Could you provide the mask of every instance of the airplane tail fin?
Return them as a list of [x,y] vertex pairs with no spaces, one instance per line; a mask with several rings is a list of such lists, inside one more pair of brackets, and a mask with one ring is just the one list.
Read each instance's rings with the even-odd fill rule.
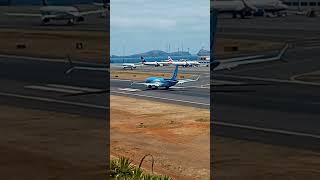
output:
[[141,63],[144,64],[145,64],[146,61],[142,55],[141,57]]
[[178,65],[176,65],[175,69],[172,76],[171,80],[177,80],[178,70]]

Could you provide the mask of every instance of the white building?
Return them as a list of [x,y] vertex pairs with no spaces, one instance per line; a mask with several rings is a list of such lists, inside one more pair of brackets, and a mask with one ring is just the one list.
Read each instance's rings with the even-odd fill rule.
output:
[[283,3],[287,5],[290,11],[291,10],[295,10],[304,11],[313,10],[320,11],[320,0],[283,0]]

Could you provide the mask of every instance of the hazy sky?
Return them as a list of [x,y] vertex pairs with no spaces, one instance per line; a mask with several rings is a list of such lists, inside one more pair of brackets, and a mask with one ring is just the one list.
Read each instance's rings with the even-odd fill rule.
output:
[[190,53],[195,54],[203,47],[209,50],[210,34],[210,0],[125,0],[111,0],[111,11],[110,15],[111,27],[110,26],[111,34],[111,48],[110,46],[111,55],[128,55],[157,49],[167,51],[170,43],[170,50],[171,52],[183,49],[185,52],[190,48]]

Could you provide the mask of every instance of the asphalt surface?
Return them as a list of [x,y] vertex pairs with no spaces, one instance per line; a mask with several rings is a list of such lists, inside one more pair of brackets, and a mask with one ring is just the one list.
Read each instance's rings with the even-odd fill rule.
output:
[[[54,62],[26,60],[19,58],[6,58],[2,57],[0,60],[0,80],[1,84],[0,93],[0,100],[2,104],[7,104],[16,105],[20,107],[29,107],[39,109],[70,113],[93,117],[107,117],[108,103],[109,96],[108,96],[106,91],[110,85],[107,80],[109,76],[107,72],[82,72],[76,71],[68,75],[64,73],[71,66],[66,62]],[[85,90],[84,87],[90,87]]]
[[194,82],[183,85],[176,86],[176,88],[171,88],[168,90],[163,89],[153,90],[149,90],[142,86],[136,85],[131,85],[132,81],[126,81],[114,79],[111,80],[111,95],[119,95],[133,97],[141,99],[147,99],[151,100],[183,105],[202,108],[210,109],[210,96],[209,81],[209,77],[205,78],[199,79],[199,82],[194,83]]
[[[209,92],[209,73],[203,75],[199,81],[187,87],[183,86],[178,89],[162,90],[156,90],[148,91],[143,87],[130,87],[131,82],[127,81],[111,80],[111,84],[109,84],[109,74],[105,71],[100,71],[96,72],[90,71],[76,70],[69,74],[64,74],[71,66],[67,61],[61,60],[57,62],[39,58],[38,60],[25,59],[21,57],[14,58],[12,57],[0,57],[0,82],[2,85],[0,88],[1,103],[46,110],[50,110],[93,117],[107,117],[107,111],[109,108],[109,85],[111,85],[110,89],[111,95],[116,95],[127,96],[158,101],[185,105],[209,109],[210,105]],[[82,65],[96,67],[98,65],[79,64],[74,65]]]
[[[155,90],[147,90],[146,87],[137,85],[131,85],[134,81],[130,81],[115,79],[111,79],[111,84],[110,86],[111,94],[124,95],[132,97],[142,98],[179,104],[196,107],[205,108],[209,109],[210,105],[210,88],[209,90],[210,82],[210,69],[207,67],[179,67],[179,73],[186,73],[191,74],[195,76],[200,76],[199,80],[195,82],[192,82],[181,85],[177,85],[177,88],[173,87],[168,90],[163,89]],[[172,73],[175,67],[173,66],[158,67],[150,66],[141,66],[133,70],[128,70],[126,71],[147,72],[161,72]],[[111,70],[117,70],[124,71],[119,64],[111,64]],[[223,82],[215,82],[220,84]],[[137,82],[143,82],[142,80]]]
[[255,64],[240,66],[232,70],[216,71],[212,74],[212,79],[234,81],[244,83],[240,86],[211,86],[211,109],[213,122],[212,124],[213,134],[223,136],[252,140],[265,143],[277,144],[315,150],[320,150],[320,124],[319,120],[320,114],[320,84],[314,84],[299,82],[292,80],[293,76],[300,74],[316,71],[320,69],[320,63],[318,59],[320,47],[319,23],[315,23],[320,19],[295,16],[276,18],[271,19],[265,18],[254,18],[241,20],[237,19],[219,18],[219,29],[216,37],[261,40],[267,40],[281,42],[289,42],[292,46],[285,55],[283,61]]

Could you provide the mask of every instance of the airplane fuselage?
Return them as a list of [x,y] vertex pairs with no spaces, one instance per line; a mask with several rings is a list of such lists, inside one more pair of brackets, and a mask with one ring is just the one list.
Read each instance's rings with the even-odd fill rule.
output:
[[69,23],[84,21],[84,17],[80,15],[80,14],[79,10],[75,7],[71,6],[44,6],[40,8],[40,10],[41,14],[43,23],[46,23],[50,21],[51,20],[69,20]]
[[168,88],[177,84],[179,82],[176,80],[168,79],[160,77],[150,77],[146,79],[145,82],[146,83],[153,83],[158,85],[154,87],[150,86],[152,85],[148,86],[148,88],[154,88],[163,87]]
[[123,65],[122,63],[122,68],[125,69],[135,69],[136,67],[136,65],[134,64],[128,63],[124,63]]
[[257,8],[265,11],[266,12],[270,12],[272,13],[280,11],[287,10],[288,8],[289,7],[281,2],[282,1],[276,0],[249,0],[249,3],[256,7]]

